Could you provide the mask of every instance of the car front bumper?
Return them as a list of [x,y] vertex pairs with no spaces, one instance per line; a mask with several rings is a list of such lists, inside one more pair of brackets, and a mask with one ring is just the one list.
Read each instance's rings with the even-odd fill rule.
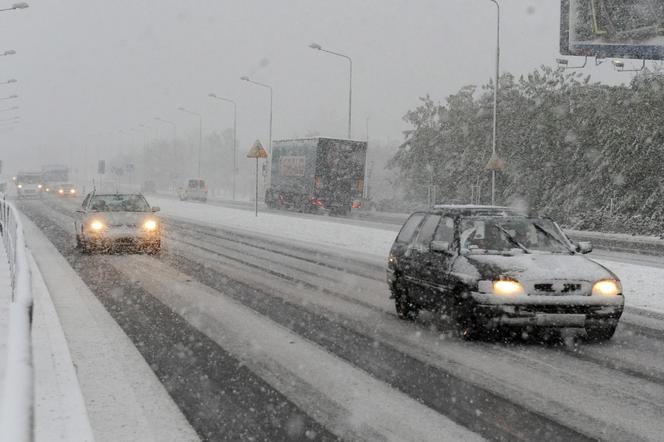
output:
[[474,314],[477,320],[490,328],[501,326],[573,327],[581,327],[599,324],[606,324],[617,323],[623,311],[624,305],[624,297],[620,295],[612,297],[588,296],[528,296],[502,297],[490,294],[472,293],[472,297],[475,302]]
[[102,232],[86,232],[82,238],[87,246],[103,248],[117,246],[140,246],[160,243],[160,231],[150,232],[127,228],[112,228]]

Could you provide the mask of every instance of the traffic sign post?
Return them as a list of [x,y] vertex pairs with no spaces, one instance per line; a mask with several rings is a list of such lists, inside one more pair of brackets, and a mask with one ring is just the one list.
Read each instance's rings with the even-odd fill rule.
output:
[[256,172],[255,176],[256,180],[255,185],[255,215],[257,218],[258,212],[259,183],[259,159],[268,157],[267,151],[263,147],[260,141],[256,139],[256,141],[250,150],[247,154],[247,158],[256,158]]

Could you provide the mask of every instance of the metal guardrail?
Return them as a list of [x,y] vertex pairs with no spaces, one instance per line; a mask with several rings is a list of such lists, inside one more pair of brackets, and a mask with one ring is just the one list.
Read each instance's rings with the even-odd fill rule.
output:
[[2,387],[2,408],[0,412],[0,440],[26,442],[33,440],[33,418],[34,414],[33,395],[33,377],[31,343],[31,331],[33,296],[31,282],[31,273],[23,230],[18,213],[14,206],[3,198],[0,202],[0,227],[2,231],[2,238],[10,268],[12,294],[7,331],[7,348],[5,374]]

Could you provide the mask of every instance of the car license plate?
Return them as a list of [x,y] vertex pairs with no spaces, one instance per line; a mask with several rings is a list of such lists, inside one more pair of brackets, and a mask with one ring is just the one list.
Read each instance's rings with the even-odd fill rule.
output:
[[585,320],[586,318],[584,314],[548,314],[542,313],[540,314],[536,314],[536,324],[540,326],[560,326],[581,327],[585,325]]

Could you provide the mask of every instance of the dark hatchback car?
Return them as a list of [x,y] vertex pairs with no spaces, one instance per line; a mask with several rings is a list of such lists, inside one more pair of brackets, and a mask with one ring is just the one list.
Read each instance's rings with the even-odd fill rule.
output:
[[624,299],[619,278],[606,268],[582,255],[593,250],[589,243],[574,244],[552,220],[524,215],[510,208],[487,206],[460,206],[444,205],[413,213],[403,226],[392,247],[388,261],[387,278],[398,316],[403,319],[414,319],[421,309],[439,312],[451,318],[464,338],[473,339],[503,330],[575,327],[584,328],[588,339],[596,341],[611,339],[623,310]]

